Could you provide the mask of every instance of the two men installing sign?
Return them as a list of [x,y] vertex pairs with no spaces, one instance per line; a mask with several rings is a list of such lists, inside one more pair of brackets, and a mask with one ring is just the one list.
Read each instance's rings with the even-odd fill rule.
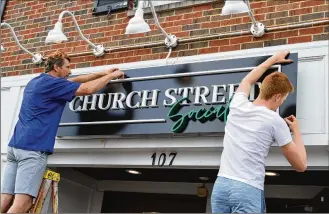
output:
[[[292,140],[288,127],[282,118],[274,111],[284,102],[289,92],[293,92],[293,86],[285,75],[277,72],[270,75],[264,79],[259,97],[252,103],[248,101],[251,86],[258,80],[271,65],[279,63],[290,63],[285,58],[289,52],[285,51],[277,53],[252,71],[243,79],[230,105],[230,112],[225,130],[224,147],[219,175],[214,187],[212,198],[212,206],[213,212],[262,212],[265,208],[263,189],[265,168],[265,159],[273,141],[277,142],[281,148],[285,156],[297,171],[304,171],[306,167],[306,153],[302,142],[297,120],[293,115],[285,119],[293,132],[294,140]],[[75,96],[79,96],[92,94],[106,86],[110,80],[124,77],[124,73],[117,69],[112,69],[94,74],[84,75],[68,79],[70,73],[70,59],[64,53],[57,51],[48,57],[45,72],[34,78],[28,83],[25,89],[18,121],[15,127],[14,133],[8,145],[7,160],[2,186],[1,203],[1,212],[23,213],[28,211],[32,204],[33,198],[37,197],[42,178],[46,168],[48,155],[53,153],[56,134],[65,105],[72,100]]]

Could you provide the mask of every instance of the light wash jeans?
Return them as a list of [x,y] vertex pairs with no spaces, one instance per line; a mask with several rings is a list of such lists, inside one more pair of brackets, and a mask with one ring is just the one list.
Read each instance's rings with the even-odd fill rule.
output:
[[222,177],[218,177],[214,185],[212,194],[211,199],[212,212],[215,213],[266,213],[266,208],[264,195],[264,191],[242,182]]

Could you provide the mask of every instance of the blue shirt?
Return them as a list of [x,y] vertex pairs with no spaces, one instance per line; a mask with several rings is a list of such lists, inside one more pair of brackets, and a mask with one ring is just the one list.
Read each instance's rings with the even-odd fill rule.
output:
[[32,79],[27,85],[25,89],[18,120],[12,137],[8,145],[8,146],[20,149],[45,152],[52,154],[54,149],[55,139],[60,121],[65,105],[74,98],[75,94],[81,83],[72,82],[64,78],[56,77],[43,73],[40,74],[40,75]]

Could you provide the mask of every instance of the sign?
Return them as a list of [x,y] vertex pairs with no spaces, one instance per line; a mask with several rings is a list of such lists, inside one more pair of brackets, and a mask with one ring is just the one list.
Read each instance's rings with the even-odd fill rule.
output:
[[[198,134],[202,135],[223,133],[227,116],[229,112],[229,102],[242,79],[254,68],[266,60],[269,56],[213,61],[173,65],[126,70],[127,79],[113,81],[100,91],[92,95],[75,97],[65,108],[63,113],[58,131],[58,136],[105,135],[117,135],[121,136],[142,135],[165,134],[173,135]],[[295,87],[295,92],[290,94],[279,110],[280,116],[285,117],[296,113],[297,67],[297,54],[290,54],[289,58],[294,60],[293,64],[272,66],[258,81],[252,88],[249,100],[253,100],[257,98],[262,80],[270,73],[278,70],[286,74]]]

